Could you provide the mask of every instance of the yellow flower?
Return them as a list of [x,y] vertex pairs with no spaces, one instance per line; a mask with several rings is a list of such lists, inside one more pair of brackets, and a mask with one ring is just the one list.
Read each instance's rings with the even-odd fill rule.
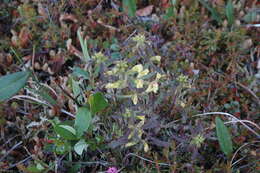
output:
[[138,73],[137,79],[138,78],[140,78],[148,74],[149,73],[149,69],[146,69],[142,71]]
[[149,93],[152,92],[157,93],[157,92],[159,88],[158,83],[155,81],[151,82],[148,86],[148,87],[145,92]]
[[136,88],[143,88],[144,81],[141,79],[137,79],[135,80]]
[[113,89],[124,88],[125,83],[124,82],[123,80],[119,80],[113,83],[108,83],[105,87],[108,89]]
[[106,72],[107,75],[115,75],[118,71],[118,69],[117,68],[113,68],[113,69]]
[[163,76],[159,73],[157,73],[156,76],[156,80],[158,80]]
[[138,97],[137,94],[135,94],[131,96],[131,98],[133,102],[134,105],[136,105],[138,101]]
[[137,64],[139,65],[135,65],[131,70],[133,72],[138,72],[139,73],[143,71],[143,65],[141,64]]
[[161,56],[153,56],[152,58],[151,56],[151,61],[158,63],[162,62],[161,61]]
[[144,151],[147,152],[149,151],[149,147],[147,143],[144,141],[143,140],[144,147]]

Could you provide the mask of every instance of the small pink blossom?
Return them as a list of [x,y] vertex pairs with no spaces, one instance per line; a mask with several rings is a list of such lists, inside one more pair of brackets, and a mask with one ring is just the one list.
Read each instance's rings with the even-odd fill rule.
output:
[[116,167],[110,167],[107,171],[106,173],[119,173],[119,172]]

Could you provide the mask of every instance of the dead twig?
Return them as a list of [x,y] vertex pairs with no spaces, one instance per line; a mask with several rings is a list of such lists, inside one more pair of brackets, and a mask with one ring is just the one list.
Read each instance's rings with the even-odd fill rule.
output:
[[9,150],[5,153],[3,157],[0,158],[0,162],[2,162],[4,158],[8,156],[9,154],[23,143],[21,140],[20,142],[19,142],[16,144]]

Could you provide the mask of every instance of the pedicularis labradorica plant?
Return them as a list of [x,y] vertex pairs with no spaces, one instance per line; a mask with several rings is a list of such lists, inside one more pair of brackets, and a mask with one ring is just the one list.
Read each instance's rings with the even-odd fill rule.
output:
[[[82,50],[82,54],[80,54],[81,61],[86,64],[84,68],[75,67],[69,78],[69,82],[76,107],[76,115],[74,121],[61,121],[57,118],[50,120],[56,135],[50,137],[52,143],[46,148],[58,154],[70,153],[73,149],[79,156],[90,144],[84,134],[90,133],[94,126],[93,121],[94,117],[108,107],[108,103],[105,94],[112,102],[113,98],[117,100],[123,99],[124,114],[123,115],[127,121],[127,125],[131,132],[128,137],[129,141],[125,146],[131,146],[140,143],[144,146],[144,150],[148,152],[148,143],[142,138],[144,132],[142,126],[145,124],[146,118],[151,116],[158,105],[163,101],[163,97],[168,93],[171,93],[171,88],[175,88],[179,85],[183,88],[191,88],[188,76],[181,74],[175,79],[171,79],[169,74],[167,74],[161,66],[162,57],[155,54],[150,40],[148,40],[144,34],[138,34],[131,38],[119,57],[113,59],[101,52],[97,52],[90,56],[87,45],[86,39],[83,39],[81,30],[79,28],[78,35]],[[27,80],[31,76],[34,81],[40,85],[36,79],[32,70],[24,70],[26,71],[10,74],[0,78],[2,86],[0,91],[0,99],[3,101],[10,98],[26,85]],[[102,74],[106,80],[98,82],[97,87],[106,89],[107,93],[97,92],[95,89],[96,77]],[[47,93],[41,90],[36,93],[42,96],[45,95],[44,99],[51,104],[56,104]],[[151,98],[158,97],[154,103]],[[83,93],[90,92],[88,96]]]

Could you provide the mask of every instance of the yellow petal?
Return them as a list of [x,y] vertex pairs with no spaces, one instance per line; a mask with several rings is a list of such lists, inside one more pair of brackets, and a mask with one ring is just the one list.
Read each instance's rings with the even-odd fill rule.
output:
[[159,73],[157,73],[156,76],[156,80],[158,80],[163,76]]
[[153,56],[152,58],[151,56],[151,61],[155,62],[160,63],[161,59],[161,56]]
[[137,79],[135,80],[136,88],[143,88],[144,81],[141,79]]
[[144,144],[144,151],[147,152],[149,151],[149,147],[147,143],[145,141]]
[[139,73],[137,77],[138,78],[140,78],[148,74],[149,73],[149,69],[146,69],[140,72]]
[[147,94],[148,93],[152,92],[157,93],[159,86],[158,88],[158,83],[154,81],[149,84],[147,89],[146,90]]
[[133,94],[135,95],[132,95],[131,99],[132,99],[134,105],[136,105],[138,101],[138,97],[137,94]]
[[137,64],[139,65],[135,65],[131,70],[133,72],[138,72],[139,73],[143,71],[143,65],[141,64]]

